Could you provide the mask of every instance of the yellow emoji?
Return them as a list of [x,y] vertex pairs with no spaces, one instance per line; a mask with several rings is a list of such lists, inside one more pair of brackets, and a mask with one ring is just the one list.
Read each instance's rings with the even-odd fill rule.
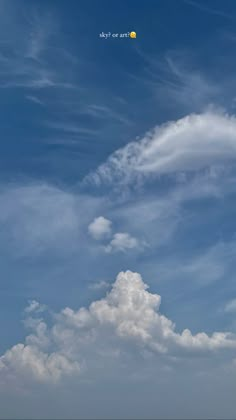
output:
[[137,34],[136,36],[136,32],[132,31],[131,33],[130,31],[130,38],[136,38]]

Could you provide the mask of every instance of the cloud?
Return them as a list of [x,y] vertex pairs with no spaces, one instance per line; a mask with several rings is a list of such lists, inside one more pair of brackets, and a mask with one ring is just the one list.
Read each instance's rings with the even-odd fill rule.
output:
[[29,305],[25,308],[25,312],[28,313],[34,313],[32,312],[38,313],[43,312],[46,308],[46,306],[41,304],[35,300],[31,300],[30,302],[29,300]]
[[135,50],[143,61],[143,75],[140,77],[132,74],[131,78],[144,85],[150,90],[150,96],[154,95],[156,107],[162,106],[167,112],[174,108],[176,113],[176,108],[181,111],[179,115],[183,115],[183,112],[201,111],[207,105],[216,102],[216,98],[219,98],[222,86],[219,88],[208,75],[204,74],[202,68],[196,68],[196,49],[195,52],[195,59],[193,62],[193,53],[190,49],[172,50],[166,51],[164,55],[148,54],[138,48]]
[[91,181],[98,185],[102,183],[118,183],[123,185],[138,181],[147,177],[153,176],[187,172],[193,173],[215,165],[234,163],[236,159],[236,117],[214,111],[208,111],[201,114],[193,114],[176,121],[167,123],[156,128],[151,132],[147,133],[142,140],[130,143],[123,148],[118,150],[111,155],[106,162],[99,167],[97,171],[86,178],[85,181]]
[[13,371],[15,375],[19,375],[22,379],[26,379],[28,375],[41,382],[57,382],[61,377],[63,375],[79,373],[80,369],[78,362],[71,362],[64,356],[58,353],[52,353],[49,355],[40,351],[36,346],[17,344],[9,350],[1,357],[0,364],[0,371],[7,376]]
[[230,287],[230,280],[234,278],[234,257],[236,249],[236,244],[235,240],[225,242],[220,241],[206,248],[201,248],[200,252],[195,250],[192,255],[186,254],[177,257],[168,257],[161,265],[160,272],[165,281],[173,279],[173,272],[176,273],[174,280],[176,282],[178,278],[181,282],[185,281],[189,283],[189,279],[191,279],[191,286],[196,287],[196,285],[202,287],[209,286],[215,282],[223,282],[227,277],[228,287]]
[[[143,362],[145,364],[145,351],[149,352],[154,355],[166,357],[165,364],[173,358],[181,359],[183,364],[187,355],[196,359],[203,354],[212,358],[220,351],[236,349],[236,335],[226,332],[215,332],[210,335],[203,332],[193,335],[189,329],[184,329],[182,333],[176,332],[174,323],[160,312],[161,297],[157,294],[148,291],[148,287],[143,281],[140,274],[128,271],[119,273],[109,293],[102,299],[92,302],[88,309],[81,307],[78,311],[67,307],[59,313],[54,315],[54,321],[50,327],[43,321],[35,319],[35,322],[31,323],[32,334],[26,337],[26,344],[17,344],[3,354],[0,358],[0,370],[2,379],[25,381],[31,379],[42,382],[57,382],[65,376],[84,374],[89,365],[95,368],[96,363],[101,363],[101,357],[114,364],[125,354],[131,352],[134,358],[136,353],[144,357]],[[86,368],[83,372],[82,366]]]
[[130,120],[122,114],[118,112],[114,111],[107,106],[94,104],[90,104],[87,108],[85,112],[86,112],[86,114],[96,118],[103,119],[107,121],[108,117],[109,119],[113,119],[124,125],[130,125],[132,124]]
[[[1,34],[0,57],[1,70],[0,77],[0,88],[25,88],[37,90],[48,88],[56,88],[71,89],[73,83],[68,82],[66,68],[66,62],[72,68],[74,64],[73,58],[71,59],[69,51],[65,51],[62,45],[63,44],[58,26],[54,16],[50,12],[40,13],[38,9],[34,7],[26,10],[19,4],[15,4],[14,8],[10,6],[5,7],[1,17]],[[31,100],[40,104],[41,101],[32,99],[32,95]],[[60,60],[61,66],[54,65]]]
[[[124,232],[126,233],[115,233],[109,243],[104,248],[107,253],[116,252],[124,252],[128,250],[141,248],[141,243],[134,237],[129,234],[130,233]],[[88,232],[94,239],[98,240],[102,240],[107,238],[111,235],[112,231],[111,226],[112,226],[112,222],[102,216],[95,218],[93,222],[88,226]]]
[[140,244],[138,240],[130,235],[129,233],[115,233],[112,239],[109,244],[105,248],[106,252],[120,252],[118,251],[124,252],[131,249],[138,248]]
[[199,2],[192,0],[184,0],[185,3],[198,9],[202,11],[210,14],[219,16],[231,21],[235,21],[235,19],[232,15],[232,14],[227,13],[222,10],[218,10],[207,6],[200,2]]
[[204,333],[199,333],[193,336],[187,328],[181,334],[175,333],[175,324],[159,312],[161,296],[147,292],[148,287],[142,280],[141,275],[128,271],[119,273],[111,291],[104,299],[92,303],[87,311],[83,308],[76,312],[68,308],[64,309],[62,313],[67,325],[72,325],[82,328],[91,327],[92,325],[103,326],[111,326],[117,336],[123,339],[134,340],[138,345],[142,344],[156,352],[173,352],[175,346],[188,350],[198,350],[203,351],[224,348],[236,348],[236,338],[228,333],[213,333],[211,337]]
[[44,104],[38,97],[31,95],[26,95],[26,99],[38,105],[43,106],[44,106]]
[[110,236],[112,223],[111,221],[107,219],[102,216],[95,218],[93,222],[88,226],[88,231],[89,233],[94,239],[99,240],[100,240],[109,236]]
[[100,200],[92,197],[78,194],[74,194],[65,190],[46,183],[32,183],[21,185],[7,185],[0,188],[0,198],[2,204],[0,210],[0,225],[2,233],[0,243],[1,253],[5,255],[10,254],[13,258],[17,257],[32,256],[45,256],[60,255],[60,257],[71,256],[78,252],[83,235],[82,231],[82,227],[87,226],[89,222],[100,208]]
[[236,299],[234,299],[230,301],[225,305],[225,312],[232,313],[236,312]]
[[63,242],[70,241],[70,244],[75,243],[79,227],[79,220],[77,214],[76,200],[74,196],[57,188],[44,184],[39,185],[19,186],[2,189],[1,194],[2,206],[0,212],[0,225],[5,226],[3,233],[5,236],[5,243],[9,243],[17,255],[40,254],[50,249],[58,249],[62,246],[64,250]]
[[109,287],[110,286],[109,283],[103,280],[100,281],[95,283],[91,283],[89,287],[89,289],[97,291],[95,290],[98,290],[105,289]]

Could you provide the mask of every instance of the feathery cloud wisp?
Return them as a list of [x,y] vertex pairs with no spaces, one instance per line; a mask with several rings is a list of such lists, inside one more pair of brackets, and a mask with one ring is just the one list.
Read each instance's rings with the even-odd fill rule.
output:
[[209,111],[202,114],[196,114],[190,115],[175,122],[170,122],[159,127],[146,135],[142,140],[129,143],[123,148],[118,150],[110,156],[106,162],[100,166],[96,172],[87,177],[87,180],[91,181],[97,184],[106,183],[119,183],[123,185],[130,183],[149,176],[169,174],[185,172],[195,172],[214,165],[224,164],[236,161],[236,117],[216,112]]

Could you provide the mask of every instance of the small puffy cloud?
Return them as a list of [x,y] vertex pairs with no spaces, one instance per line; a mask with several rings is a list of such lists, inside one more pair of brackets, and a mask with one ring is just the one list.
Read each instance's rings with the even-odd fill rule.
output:
[[[213,357],[216,352],[230,350],[234,353],[236,349],[236,336],[228,332],[215,332],[209,335],[204,332],[194,334],[187,328],[180,332],[176,332],[175,324],[160,312],[161,297],[157,294],[148,291],[148,286],[143,281],[140,274],[128,271],[119,273],[110,291],[101,299],[92,302],[88,308],[82,307],[78,310],[74,310],[68,307],[62,310],[59,314],[55,314],[50,326],[40,320],[31,323],[32,333],[26,337],[25,343],[17,344],[3,354],[0,358],[0,371],[2,380],[18,378],[20,382],[31,379],[41,382],[57,382],[66,376],[85,374],[87,367],[93,369],[101,365],[101,358],[105,358],[103,363],[110,363],[116,366],[119,359],[129,354],[134,358],[136,353],[139,357],[148,353],[160,360],[160,354],[164,364],[173,359],[177,360],[184,359],[184,355],[196,359],[202,354]],[[116,359],[114,363],[114,355],[116,355]],[[82,366],[86,368],[81,370]]]
[[230,301],[225,305],[225,312],[227,312],[231,313],[236,312],[236,299],[234,299]]
[[41,304],[35,300],[30,300],[28,305],[25,309],[25,312],[28,313],[38,313],[42,312],[46,309],[46,305]]
[[100,290],[108,288],[110,286],[109,283],[103,280],[100,281],[95,283],[91,283],[89,286],[89,289],[94,290]]
[[99,240],[107,237],[110,236],[112,223],[109,219],[107,219],[102,216],[95,218],[93,222],[88,226],[88,231],[89,233],[94,239]]
[[105,247],[106,252],[124,252],[131,249],[138,248],[139,246],[139,241],[128,233],[115,233],[113,237],[108,246]]
[[[124,252],[135,248],[139,248],[141,244],[139,243],[138,239],[137,239],[126,232],[122,233],[117,232],[113,235],[109,243],[104,248],[107,253],[114,252]],[[97,240],[101,240],[107,238],[111,235],[112,231],[111,227],[113,223],[108,219],[107,219],[102,216],[95,218],[93,222],[88,226],[88,232],[93,238]]]

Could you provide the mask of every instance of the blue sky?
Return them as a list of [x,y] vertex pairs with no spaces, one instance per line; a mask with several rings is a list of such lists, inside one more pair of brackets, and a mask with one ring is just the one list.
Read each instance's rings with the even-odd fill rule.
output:
[[[142,1],[138,2],[28,1],[0,1],[0,170],[0,327],[2,332],[0,346],[1,418],[235,418],[236,325],[235,320],[236,304],[235,265],[236,243],[235,201],[236,197],[236,84],[235,80],[236,10],[234,1]],[[112,37],[113,33],[124,34],[137,31],[137,38]],[[106,40],[98,35],[102,32],[112,34]]]

